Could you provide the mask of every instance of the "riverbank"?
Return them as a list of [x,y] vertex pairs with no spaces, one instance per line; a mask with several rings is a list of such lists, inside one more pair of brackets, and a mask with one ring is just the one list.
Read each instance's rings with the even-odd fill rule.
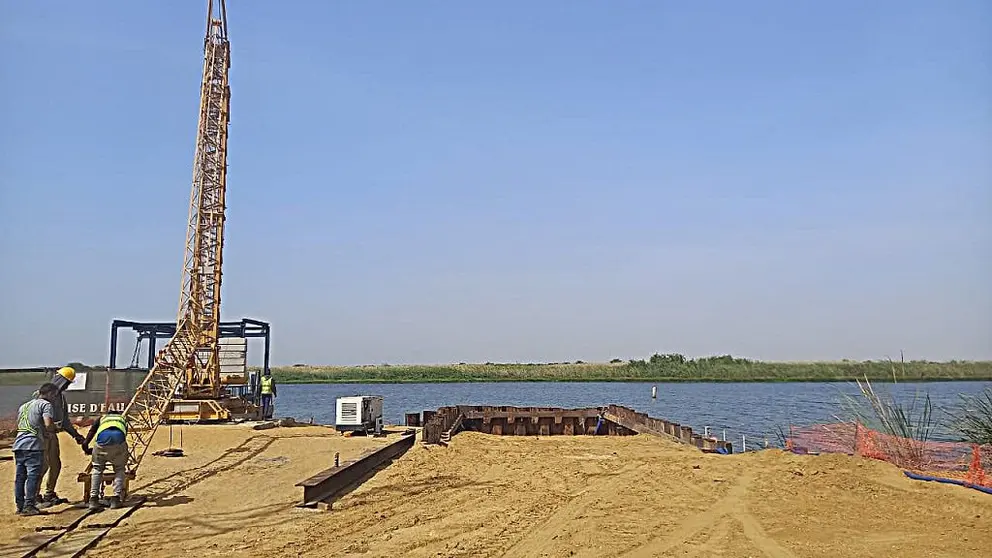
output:
[[[992,381],[992,361],[907,362],[871,361],[797,362],[767,362],[728,357],[689,359],[676,355],[655,355],[651,359],[604,363],[507,363],[416,365],[317,366],[299,365],[271,368],[276,382],[286,384],[391,383],[554,382],[846,382],[867,378],[873,382]],[[46,380],[45,372],[29,371],[6,371],[0,374],[0,385],[37,385]]]
[[[992,543],[992,497],[967,488],[909,480],[890,463],[843,455],[796,455],[773,450],[723,456],[710,454],[651,436],[499,437],[469,432],[459,433],[449,448],[418,445],[336,502],[332,511],[296,509],[302,493],[296,483],[330,466],[336,452],[343,461],[388,441],[362,437],[345,438],[330,428],[312,426],[255,431],[244,425],[183,426],[185,457],[173,459],[147,454],[132,488],[149,501],[85,554],[94,557],[141,556],[151,558],[177,556],[177,540],[187,555],[210,556],[256,555],[274,558],[340,555],[432,557],[437,556],[621,556],[686,555],[740,558],[747,556],[981,556]],[[66,507],[51,509],[53,516],[14,517],[11,493],[0,494],[1,550],[45,526],[66,524]],[[88,460],[68,437],[60,438],[64,466],[58,492],[76,501],[81,495],[74,476]],[[13,463],[0,461],[0,485],[13,484]],[[152,452],[169,446],[168,430],[160,429],[152,444]]]
[[14,371],[6,371],[0,374],[0,386],[11,386],[34,385],[39,385],[48,379],[48,375],[44,372],[38,372],[32,371],[28,372]]
[[440,383],[463,382],[770,382],[844,382],[867,378],[873,382],[970,381],[992,381],[992,362],[922,362],[891,363],[887,361],[793,362],[765,362],[723,357],[678,361],[659,359],[618,363],[483,364],[423,365],[383,365],[346,367],[330,366],[300,366],[272,368],[277,383]]

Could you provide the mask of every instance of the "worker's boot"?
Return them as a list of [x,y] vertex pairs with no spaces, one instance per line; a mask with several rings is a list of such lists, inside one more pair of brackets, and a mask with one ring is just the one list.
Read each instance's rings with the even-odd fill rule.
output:
[[60,497],[54,493],[50,493],[52,494],[47,494],[40,498],[38,503],[36,507],[39,509],[49,508],[53,506],[61,504],[68,503],[68,500]]
[[117,509],[123,506],[120,497],[115,495],[109,498],[109,507],[112,509]]
[[104,509],[100,502],[98,497],[93,497],[91,496],[88,501],[88,505],[87,506],[89,510],[98,511]]

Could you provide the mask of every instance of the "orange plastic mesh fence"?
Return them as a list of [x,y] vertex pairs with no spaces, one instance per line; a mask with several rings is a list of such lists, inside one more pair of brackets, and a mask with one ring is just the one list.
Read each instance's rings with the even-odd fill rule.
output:
[[883,460],[912,471],[942,477],[960,479],[976,485],[992,487],[992,445],[981,445],[962,442],[921,441],[892,435],[877,431],[858,423],[833,423],[801,427],[791,427],[785,443],[787,449],[801,453],[843,453]]
[[6,416],[0,417],[0,438],[14,437],[17,430],[17,420],[15,415]]

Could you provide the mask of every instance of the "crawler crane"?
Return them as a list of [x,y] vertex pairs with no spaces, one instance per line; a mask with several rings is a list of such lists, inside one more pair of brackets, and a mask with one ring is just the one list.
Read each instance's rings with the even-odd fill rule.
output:
[[[181,420],[228,419],[231,414],[231,407],[245,402],[224,395],[218,349],[224,233],[230,91],[229,84],[230,51],[225,0],[208,0],[199,116],[186,240],[183,275],[175,334],[155,356],[154,364],[123,411],[127,424],[126,436],[129,450],[127,478],[132,479],[158,427],[164,420],[177,417]],[[78,479],[89,492],[89,472],[80,474]],[[104,483],[111,479],[113,474],[105,473]]]

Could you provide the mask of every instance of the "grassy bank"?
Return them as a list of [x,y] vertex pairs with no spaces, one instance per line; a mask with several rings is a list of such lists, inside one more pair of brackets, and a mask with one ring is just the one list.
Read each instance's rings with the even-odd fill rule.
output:
[[17,371],[13,372],[8,372],[0,373],[0,386],[39,385],[47,380],[49,376],[44,372],[26,371],[24,372]]
[[902,363],[885,361],[793,362],[764,362],[728,357],[689,359],[676,355],[655,355],[649,360],[603,363],[501,364],[497,363],[438,365],[386,365],[343,367],[297,366],[272,368],[278,383],[360,383],[546,381],[641,381],[672,382],[753,382],[850,381],[867,378],[874,382],[899,381],[937,381],[992,380],[992,362],[937,362],[913,361]]
[[[616,361],[609,363],[564,363],[514,364],[498,363],[434,365],[304,366],[274,367],[273,373],[278,383],[411,383],[533,381],[573,381],[730,382],[821,382],[852,381],[867,377],[871,382],[992,380],[992,361],[961,361],[939,362],[917,361],[898,362],[880,361],[794,362],[763,362],[726,356],[691,359],[676,355],[654,355],[649,360]],[[0,385],[40,385],[46,378],[45,372],[27,371],[6,371],[0,374]]]

